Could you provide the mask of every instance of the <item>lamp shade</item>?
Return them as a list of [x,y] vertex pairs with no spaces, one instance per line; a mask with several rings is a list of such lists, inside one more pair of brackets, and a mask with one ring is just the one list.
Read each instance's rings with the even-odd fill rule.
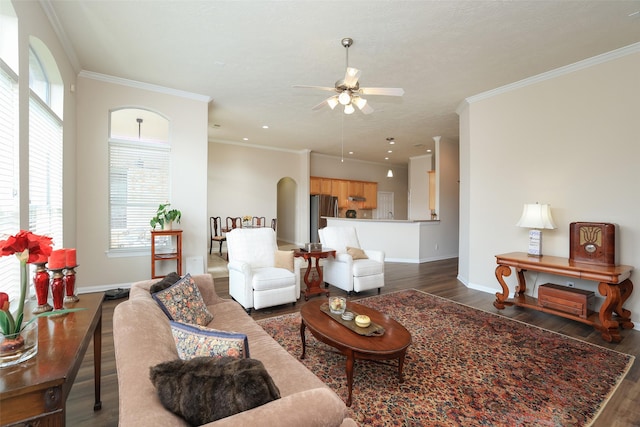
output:
[[387,173],[387,177],[391,178],[392,176],[393,178],[393,173],[392,169],[389,169]]
[[520,227],[539,229],[555,229],[556,227],[552,217],[549,204],[539,204],[525,204],[523,210],[522,216],[516,225]]

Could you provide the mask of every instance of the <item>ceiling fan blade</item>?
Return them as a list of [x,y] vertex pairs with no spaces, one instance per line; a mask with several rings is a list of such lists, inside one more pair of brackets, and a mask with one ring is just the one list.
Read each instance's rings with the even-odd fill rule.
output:
[[328,98],[324,100],[320,103],[313,107],[311,109],[315,111],[320,109],[324,107],[325,106],[329,106],[333,110],[338,103],[337,99],[337,95]]
[[354,87],[358,81],[359,78],[361,74],[361,71],[357,69],[350,67],[348,67],[345,74],[344,81],[345,86],[349,88]]
[[335,87],[326,87],[307,85],[294,85],[291,87],[296,88],[305,88],[321,90],[328,91],[336,91]]
[[361,108],[360,109],[361,112],[366,115],[370,114],[374,112],[374,109],[367,103]]
[[397,96],[403,96],[404,92],[403,88],[374,88],[368,87],[370,88],[361,88],[357,91],[361,94],[366,95],[376,95]]

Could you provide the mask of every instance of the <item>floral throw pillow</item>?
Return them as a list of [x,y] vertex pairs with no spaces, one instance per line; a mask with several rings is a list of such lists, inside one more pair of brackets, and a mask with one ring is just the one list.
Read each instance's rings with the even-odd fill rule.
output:
[[249,358],[248,338],[245,334],[223,331],[194,325],[190,325],[178,322],[171,321],[171,328],[180,359],[185,360],[189,360],[198,357],[220,357]]
[[186,274],[183,278],[168,288],[157,292],[152,295],[170,320],[199,325],[206,325],[213,320],[213,316],[207,308],[196,284],[190,274]]

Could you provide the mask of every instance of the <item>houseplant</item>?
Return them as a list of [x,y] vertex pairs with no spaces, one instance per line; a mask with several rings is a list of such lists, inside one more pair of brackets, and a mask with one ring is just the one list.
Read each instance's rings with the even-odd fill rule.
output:
[[181,217],[181,212],[176,209],[169,209],[170,203],[160,204],[157,210],[156,215],[150,221],[150,225],[155,229],[156,225],[160,225],[161,228],[165,230],[171,229],[171,225],[173,221],[180,223]]

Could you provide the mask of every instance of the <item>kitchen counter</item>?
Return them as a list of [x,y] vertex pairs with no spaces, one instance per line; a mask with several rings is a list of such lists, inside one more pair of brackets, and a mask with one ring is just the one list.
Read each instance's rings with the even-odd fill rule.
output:
[[457,250],[449,249],[451,237],[444,234],[444,227],[440,227],[441,220],[408,220],[344,218],[326,217],[327,226],[352,226],[356,228],[361,248],[383,250],[385,254],[385,261],[390,262],[397,262],[420,263],[458,257]]

